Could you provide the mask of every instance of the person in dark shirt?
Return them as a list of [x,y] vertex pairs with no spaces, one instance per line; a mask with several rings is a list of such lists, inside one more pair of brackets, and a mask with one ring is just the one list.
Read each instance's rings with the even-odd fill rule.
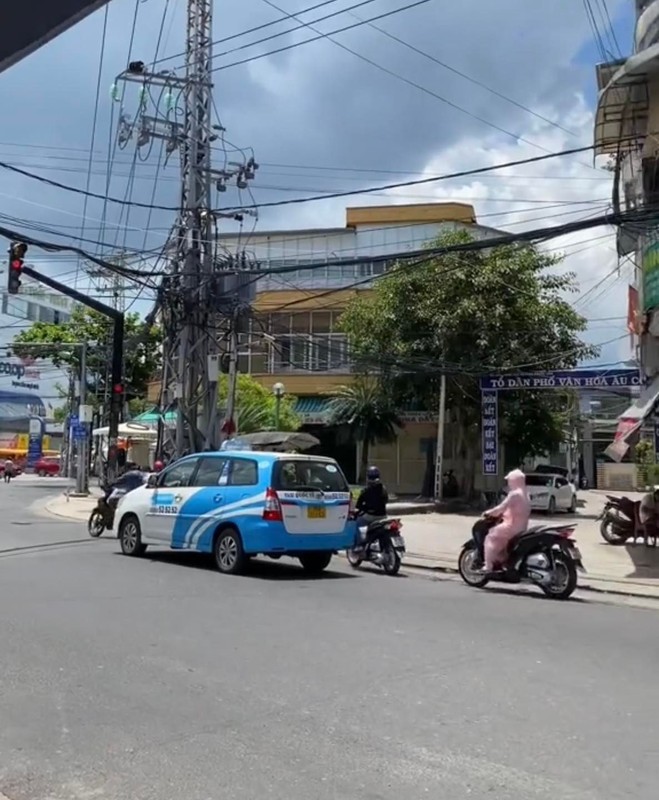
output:
[[[356,502],[356,509],[359,515],[359,521],[360,529],[386,517],[387,511],[387,504],[389,499],[387,490],[381,480],[379,468],[372,466],[367,469],[367,484],[360,493]],[[377,533],[367,532],[366,539],[358,544],[358,548],[361,549],[378,537]],[[380,540],[381,550],[384,542]]]

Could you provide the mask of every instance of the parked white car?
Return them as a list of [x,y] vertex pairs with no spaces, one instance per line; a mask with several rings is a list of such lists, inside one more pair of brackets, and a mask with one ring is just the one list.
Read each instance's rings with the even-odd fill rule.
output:
[[539,473],[526,474],[526,485],[532,509],[544,511],[552,514],[559,510],[563,510],[572,513],[576,513],[577,507],[577,488],[563,476]]

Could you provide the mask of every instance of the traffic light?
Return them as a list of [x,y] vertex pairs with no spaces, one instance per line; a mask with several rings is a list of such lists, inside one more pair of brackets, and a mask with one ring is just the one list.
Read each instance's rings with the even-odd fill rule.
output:
[[21,282],[21,277],[24,265],[24,257],[27,250],[27,244],[20,242],[14,242],[10,245],[9,252],[9,264],[7,290],[9,294],[15,294],[19,293]]

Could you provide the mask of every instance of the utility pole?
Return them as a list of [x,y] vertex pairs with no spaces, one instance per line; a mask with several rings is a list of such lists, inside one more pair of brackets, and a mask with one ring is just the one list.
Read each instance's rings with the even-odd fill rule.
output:
[[[168,448],[174,456],[218,447],[221,433],[218,418],[218,337],[221,301],[230,289],[226,262],[219,269],[215,253],[215,224],[218,217],[226,216],[242,220],[241,214],[222,215],[212,212],[211,189],[214,181],[218,192],[225,192],[233,178],[238,188],[245,188],[258,167],[253,158],[215,171],[211,163],[211,146],[222,126],[213,125],[212,70],[212,20],[213,0],[187,0],[187,11],[185,76],[178,76],[171,72],[148,72],[143,61],[134,61],[118,79],[141,84],[143,89],[137,118],[134,122],[121,113],[118,140],[124,144],[137,130],[137,147],[146,146],[154,137],[165,142],[165,154],[180,153],[182,174],[179,217],[175,226],[172,271],[163,281],[157,302],[165,334],[163,349],[163,373],[161,411],[176,410],[176,430]],[[159,100],[152,113],[148,113],[149,97],[165,97],[163,111]],[[184,108],[177,108],[178,97],[183,97]]]
[[440,379],[440,384],[437,433],[434,495],[436,500],[441,501],[443,493],[443,466],[444,443],[445,425],[446,403],[446,376],[443,372]]
[[86,435],[77,441],[76,493],[81,494],[88,494],[89,486],[88,470],[89,464],[89,432],[87,424],[87,418],[88,410],[86,404],[87,372],[87,343],[83,342],[81,346],[80,368],[78,402],[78,424],[83,426]]

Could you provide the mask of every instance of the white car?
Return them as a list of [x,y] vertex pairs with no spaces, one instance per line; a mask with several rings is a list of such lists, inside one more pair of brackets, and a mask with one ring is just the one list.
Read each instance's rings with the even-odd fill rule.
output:
[[552,514],[559,510],[563,510],[572,513],[576,513],[577,507],[577,488],[563,476],[539,473],[526,474],[526,485],[532,509],[545,511]]

